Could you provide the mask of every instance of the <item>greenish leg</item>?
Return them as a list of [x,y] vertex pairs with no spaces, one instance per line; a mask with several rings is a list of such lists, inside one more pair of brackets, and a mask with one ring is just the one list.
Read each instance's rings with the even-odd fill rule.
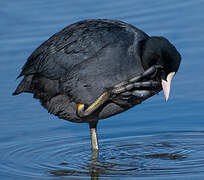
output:
[[97,131],[97,125],[98,121],[91,121],[93,122],[89,122],[89,126],[91,135],[92,151],[94,153],[98,152],[99,148],[98,140]]

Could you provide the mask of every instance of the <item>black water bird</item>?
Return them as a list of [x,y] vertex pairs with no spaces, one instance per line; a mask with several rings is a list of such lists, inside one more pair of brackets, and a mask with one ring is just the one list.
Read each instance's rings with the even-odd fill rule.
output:
[[33,52],[23,67],[22,71],[18,77],[24,76],[13,95],[19,94],[23,92],[33,93],[35,98],[40,99],[41,104],[48,110],[48,112],[68,121],[82,123],[89,123],[91,132],[92,146],[92,150],[98,150],[97,127],[98,120],[103,119],[126,110],[140,103],[146,99],[156,94],[163,89],[166,100],[168,100],[170,91],[171,80],[178,69],[180,64],[181,58],[179,53],[173,45],[164,37],[151,37],[139,29],[129,24],[120,21],[108,20],[103,20],[85,20],[70,25],[54,35],[46,41]]

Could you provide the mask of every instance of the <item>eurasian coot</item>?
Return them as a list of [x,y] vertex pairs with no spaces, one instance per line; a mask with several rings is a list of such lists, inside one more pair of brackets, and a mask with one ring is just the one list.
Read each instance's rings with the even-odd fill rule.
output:
[[97,133],[96,129],[98,120],[103,119],[126,110],[140,103],[146,99],[154,95],[163,89],[166,100],[168,100],[170,89],[171,80],[179,68],[181,57],[179,53],[173,45],[165,37],[150,37],[145,33],[139,29],[129,24],[119,21],[98,19],[100,20],[85,20],[70,25],[54,35],[46,41],[33,52],[23,67],[22,71],[18,77],[24,76],[13,95],[19,94],[23,92],[33,93],[35,98],[40,99],[41,104],[51,113],[61,118],[72,122],[85,123],[89,123],[91,132],[92,142],[92,149],[97,151],[98,147]]

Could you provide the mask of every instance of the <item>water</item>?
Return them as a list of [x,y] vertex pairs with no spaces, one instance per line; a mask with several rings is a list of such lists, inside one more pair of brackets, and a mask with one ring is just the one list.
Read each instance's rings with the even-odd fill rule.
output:
[[[22,0],[14,1],[9,0],[0,2],[0,80],[1,84],[0,93],[1,102],[0,107],[0,179],[9,180],[18,179],[22,180],[33,179],[94,179],[106,177],[118,179],[125,179],[129,176],[133,179],[202,179],[204,175],[204,114],[203,109],[204,105],[203,54],[204,50],[203,41],[204,16],[203,14],[204,2],[200,0],[195,1],[187,0],[140,1],[122,0],[112,1],[106,0],[102,1],[84,0],[67,1],[63,0],[59,1],[49,0],[39,1],[29,0],[31,1]],[[150,35],[161,35],[167,37],[177,48],[182,56],[182,63],[180,69],[173,82],[170,101],[165,103],[162,93],[154,97],[124,113],[99,122],[98,130],[101,148],[98,160],[92,159],[88,124],[75,124],[61,120],[47,113],[29,93],[14,97],[10,96],[18,83],[15,79],[27,58],[34,49],[53,34],[68,25],[77,21],[91,18],[103,18],[118,19],[134,25],[140,28]]]

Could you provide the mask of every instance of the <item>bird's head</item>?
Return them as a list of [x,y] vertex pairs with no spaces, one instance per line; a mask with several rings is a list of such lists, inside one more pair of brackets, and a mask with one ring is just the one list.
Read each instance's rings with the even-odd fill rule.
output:
[[180,53],[176,50],[175,46],[170,43],[166,38],[162,37],[151,37],[149,38],[143,42],[142,49],[142,56],[141,54],[142,59],[142,63],[145,70],[149,68],[154,65],[160,65],[164,68],[158,73],[157,77],[160,81],[163,89],[166,100],[168,100],[170,92],[171,82],[171,81],[175,74],[178,70],[180,64],[181,58]]

